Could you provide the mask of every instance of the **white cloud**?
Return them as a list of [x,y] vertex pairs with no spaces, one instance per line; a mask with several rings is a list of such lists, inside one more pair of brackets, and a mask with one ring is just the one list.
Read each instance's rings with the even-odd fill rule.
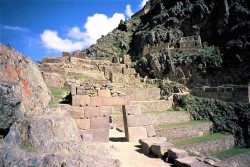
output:
[[141,8],[143,8],[147,1],[148,2],[150,0],[142,0],[142,1],[139,6]]
[[78,27],[74,27],[69,30],[67,34],[68,38],[70,39],[64,39],[58,36],[58,32],[56,31],[50,30],[46,30],[40,35],[43,45],[48,49],[53,50],[59,52],[66,51],[71,52],[77,50],[81,50],[86,48],[95,43],[102,35],[106,35],[115,28],[117,27],[120,22],[120,20],[125,20],[125,18],[124,14],[115,13],[111,18],[103,14],[95,14],[92,16],[87,17],[87,21],[84,25],[84,27],[85,31],[80,31],[82,30]]
[[3,28],[7,30],[18,31],[23,32],[27,32],[30,30],[27,28],[25,28],[17,26],[13,26],[3,25]]
[[111,18],[108,18],[106,15],[102,14],[96,14],[92,16],[88,17],[86,24],[85,23],[84,27],[86,30],[87,39],[90,40],[90,43],[95,43],[97,39],[101,37],[102,35],[106,35],[115,28],[117,27],[120,22],[120,20],[125,20],[125,18],[124,14],[115,13]]
[[134,14],[131,9],[131,5],[128,4],[127,6],[126,4],[126,8],[125,12],[128,17],[130,17]]
[[85,45],[84,42],[79,41],[75,42],[70,41],[72,40],[67,39],[63,39],[58,36],[58,32],[56,31],[48,30],[46,29],[40,36],[44,46],[49,49],[54,51],[61,52],[66,51],[70,52],[84,48]]
[[72,38],[74,39],[81,40],[79,39],[84,39],[86,37],[86,33],[81,32],[80,28],[78,27],[72,27],[74,28],[70,29],[67,35]]

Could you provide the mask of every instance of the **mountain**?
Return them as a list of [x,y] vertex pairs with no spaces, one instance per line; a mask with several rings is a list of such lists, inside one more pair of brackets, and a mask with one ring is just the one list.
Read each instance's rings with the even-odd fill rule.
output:
[[124,22],[121,22],[119,26],[106,36],[104,36],[94,45],[87,49],[88,56],[99,58],[107,58],[114,55],[121,56],[124,54],[129,54],[134,62],[135,67],[141,76],[148,76],[152,78],[167,78],[184,84],[190,87],[201,86],[203,85],[216,86],[224,84],[247,84],[250,80],[250,2],[246,0],[163,0],[155,0],[148,2],[142,10],[138,12],[130,19]]

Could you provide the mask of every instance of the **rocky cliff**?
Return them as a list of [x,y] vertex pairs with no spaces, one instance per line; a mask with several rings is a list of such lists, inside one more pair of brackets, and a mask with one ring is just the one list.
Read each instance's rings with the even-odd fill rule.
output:
[[118,166],[119,162],[109,157],[110,155],[109,148],[103,145],[95,145],[83,143],[79,133],[75,122],[66,110],[61,106],[47,107],[51,97],[46,85],[36,65],[28,58],[23,56],[12,48],[0,45],[0,132],[0,166],[49,166]]
[[[141,24],[131,24],[129,29],[124,29],[118,28],[111,33],[115,35],[114,32],[129,32],[131,37],[127,39],[125,43],[130,47],[122,51],[122,47],[116,47],[119,51],[114,52],[119,55],[127,51],[131,56],[133,61],[135,62],[137,71],[143,76],[149,76],[153,78],[168,78],[175,81],[183,83],[190,87],[205,85],[238,84],[247,84],[250,80],[250,55],[249,51],[250,47],[250,3],[246,0],[185,0],[152,0],[146,4],[148,11],[140,16],[136,16],[124,23],[126,25],[136,18],[140,20]],[[184,37],[191,37],[200,35],[203,47],[190,47],[179,45]],[[102,38],[108,43],[112,44],[112,47],[117,45],[115,38],[109,35]],[[95,44],[91,48],[100,48],[103,44],[102,40]],[[109,47],[98,50],[101,53],[109,52]],[[88,53],[90,54],[94,53],[90,49]],[[186,44],[191,42],[186,40]],[[145,48],[149,50],[146,53]],[[194,52],[195,49],[199,52]],[[165,44],[168,44],[167,48]]]

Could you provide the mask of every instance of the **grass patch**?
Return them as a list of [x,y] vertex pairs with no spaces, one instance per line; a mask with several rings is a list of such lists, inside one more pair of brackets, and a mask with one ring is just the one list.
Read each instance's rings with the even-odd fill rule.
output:
[[147,88],[159,88],[159,85],[157,84],[146,84],[142,87]]
[[186,111],[182,108],[171,108],[166,110],[169,112],[173,112],[180,111]]
[[169,112],[181,112],[186,111],[184,109],[180,108],[175,109],[173,108],[169,108],[171,109],[156,111],[150,111],[144,112],[142,113],[149,114],[163,114]]
[[178,146],[191,145],[197,143],[199,143],[207,141],[219,139],[227,135],[225,134],[219,133],[216,133],[212,134],[196,138],[187,139],[175,141],[172,142],[174,145],[178,147]]
[[191,121],[189,122],[184,122],[178,123],[168,124],[164,124],[156,125],[156,128],[168,128],[172,127],[185,126],[192,125],[196,125],[204,123],[207,123],[209,121]]
[[76,81],[77,80],[81,81],[86,80],[91,78],[91,77],[84,74],[78,74],[73,77]]
[[49,105],[58,104],[64,97],[68,90],[66,87],[59,88],[53,87],[49,87],[50,90],[52,94],[52,98],[49,104]]
[[219,159],[224,160],[222,159],[227,159],[236,155],[244,153],[250,153],[250,148],[236,147],[223,151],[219,152],[212,155],[213,156]]

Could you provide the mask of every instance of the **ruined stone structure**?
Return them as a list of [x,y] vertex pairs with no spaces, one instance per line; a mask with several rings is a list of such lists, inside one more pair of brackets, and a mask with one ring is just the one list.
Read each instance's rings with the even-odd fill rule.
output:
[[137,142],[139,139],[144,138],[151,137],[156,135],[153,124],[152,115],[142,114],[141,107],[137,105],[129,105],[129,99],[123,93],[119,92],[115,92],[114,87],[110,84],[106,84],[99,86],[96,84],[86,83],[79,86],[71,85],[72,106],[68,106],[67,110],[74,119],[78,127],[81,137],[83,141],[92,142],[109,142],[109,136],[110,110],[112,106],[123,106],[123,117],[125,130],[125,134],[128,141],[133,142]]
[[205,86],[203,87],[197,87],[193,89],[192,94],[196,96],[202,97],[206,97],[215,99],[220,100],[231,102],[250,102],[250,85],[240,86],[236,86],[228,86],[210,87]]
[[170,46],[169,43],[164,43],[158,44],[153,46],[149,45],[144,46],[143,51],[143,55],[146,55],[150,53],[158,53],[164,50],[165,50],[171,54],[169,55],[176,55],[176,54],[180,55],[184,52],[186,56],[187,55],[197,54],[201,51],[200,50],[202,47],[201,37],[199,36],[190,36],[186,37],[181,37],[176,46]]
[[136,85],[140,83],[140,78],[139,74],[137,74],[134,68],[130,68],[131,61],[129,55],[126,55],[121,58],[114,56],[112,59],[112,63],[108,65],[99,65],[99,68],[101,72],[103,72],[106,78],[107,79],[112,82],[115,83],[127,85]]
[[101,60],[93,60],[89,59],[84,56],[79,56],[80,54],[84,54],[84,52],[77,52],[73,55],[69,54],[71,53],[64,52],[62,57],[48,57],[44,58],[41,62],[37,62],[39,68],[46,83],[50,87],[55,87],[60,88],[65,86],[69,86],[73,84],[80,84],[84,80],[91,80],[97,83],[106,83],[108,80],[112,82],[128,84],[133,85],[140,83],[140,78],[133,68],[130,68],[131,61],[129,55],[125,55],[123,58],[117,57],[113,57],[113,62]]

